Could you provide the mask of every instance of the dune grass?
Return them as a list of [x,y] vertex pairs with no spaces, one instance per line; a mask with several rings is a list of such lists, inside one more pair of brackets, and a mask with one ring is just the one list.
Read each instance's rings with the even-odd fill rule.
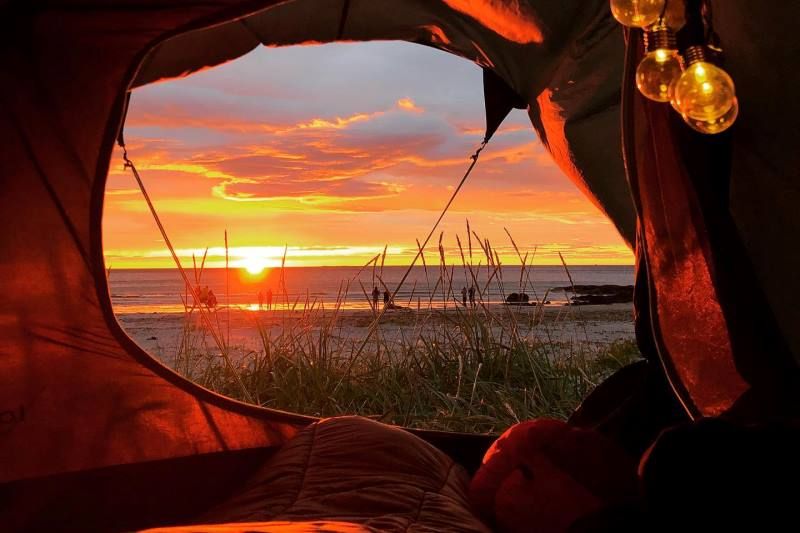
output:
[[[324,307],[317,302],[290,302],[283,283],[282,327],[276,330],[254,321],[261,340],[259,350],[226,344],[224,332],[225,312],[212,312],[221,342],[209,348],[204,331],[198,327],[187,304],[183,339],[174,360],[175,369],[204,387],[238,399],[273,408],[322,417],[354,413],[405,426],[465,432],[498,432],[518,421],[538,417],[566,418],[595,385],[619,368],[640,357],[634,341],[622,341],[607,345],[576,342],[565,344],[552,341],[548,320],[540,305],[549,295],[536,295],[531,282],[533,254],[521,254],[514,244],[521,265],[520,292],[532,291],[536,305],[520,310],[486,301],[489,285],[503,281],[499,257],[491,245],[468,228],[468,250],[462,249],[459,237],[460,266],[478,287],[475,307],[432,306],[434,297],[452,303],[460,298],[453,291],[454,268],[447,264],[440,236],[438,266],[429,267],[420,253],[426,273],[430,270],[426,304],[404,312],[404,319],[374,308],[369,333],[359,340],[342,333],[341,311],[347,291],[343,289],[332,306]],[[386,252],[366,265],[383,288],[382,269]],[[472,265],[472,237],[479,243],[483,264]],[[477,268],[488,269],[487,282],[478,284]],[[585,329],[576,306],[578,328]],[[199,284],[203,264],[194,272]]]

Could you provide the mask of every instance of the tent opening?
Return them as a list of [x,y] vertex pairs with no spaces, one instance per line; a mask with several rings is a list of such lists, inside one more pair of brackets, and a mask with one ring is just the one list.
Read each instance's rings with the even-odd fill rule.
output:
[[114,312],[129,336],[163,364],[208,389],[251,403],[314,416],[361,414],[404,426],[486,433],[500,431],[517,420],[542,416],[567,417],[594,385],[637,357],[631,312],[633,257],[613,226],[563,175],[537,139],[526,114],[513,111],[495,135],[402,287],[397,286],[485,134],[481,68],[435,49],[400,41],[258,49],[235,61],[182,79],[134,89],[124,129],[128,155],[135,163],[192,286],[181,278],[129,170],[123,167],[121,150],[115,151],[107,183],[103,227],[105,260]]

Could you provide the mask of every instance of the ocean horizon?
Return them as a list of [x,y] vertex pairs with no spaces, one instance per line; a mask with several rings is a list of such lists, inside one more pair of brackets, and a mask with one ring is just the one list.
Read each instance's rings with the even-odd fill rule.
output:
[[[215,293],[220,307],[230,306],[241,309],[258,309],[258,293],[265,295],[271,290],[273,294],[273,308],[333,307],[337,305],[345,309],[370,309],[371,290],[377,286],[380,291],[394,291],[407,270],[408,266],[389,266],[370,268],[342,266],[296,266],[283,269],[283,282],[280,268],[268,268],[258,274],[252,274],[240,269],[229,269],[227,277],[225,268],[205,268],[198,280],[193,269],[186,270],[193,284],[208,288]],[[590,265],[572,266],[567,270],[559,265],[526,267],[523,273],[521,266],[504,266],[496,271],[485,266],[472,267],[472,272],[460,265],[446,265],[446,277],[441,266],[413,267],[395,298],[395,304],[414,308],[443,307],[453,305],[461,299],[461,289],[474,284],[482,294],[482,301],[490,303],[501,303],[511,293],[527,293],[532,301],[547,300],[552,305],[564,305],[572,294],[560,288],[574,285],[634,285],[634,265]],[[192,299],[179,272],[176,268],[140,268],[136,269],[111,269],[109,276],[109,286],[115,314],[143,313],[176,313],[184,311],[184,302]],[[442,283],[443,277],[453,282]]]

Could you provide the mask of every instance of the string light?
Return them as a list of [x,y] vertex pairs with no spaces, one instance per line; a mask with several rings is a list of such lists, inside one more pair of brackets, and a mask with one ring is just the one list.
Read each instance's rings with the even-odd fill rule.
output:
[[739,110],[738,100],[734,97],[732,105],[728,111],[722,116],[716,119],[710,120],[699,120],[693,119],[685,115],[682,115],[684,121],[692,128],[700,133],[709,134],[717,134],[726,130],[732,126],[738,116]]
[[735,121],[740,111],[734,83],[729,74],[713,63],[707,51],[707,44],[716,50],[717,43],[710,19],[698,23],[706,27],[703,37],[695,30],[690,33],[696,44],[687,47],[682,55],[677,46],[675,33],[687,23],[686,0],[610,0],[611,11],[614,17],[625,26],[644,29],[645,56],[637,67],[635,80],[638,89],[644,97],[657,102],[669,102],[691,128],[704,134],[715,134],[727,130]]
[[674,32],[664,25],[657,25],[650,28],[645,34],[645,46],[648,51],[638,66],[636,73],[636,83],[639,90],[645,97],[658,102],[669,102],[671,98],[671,87],[682,74],[682,60],[676,45]]
[[703,46],[693,46],[688,48],[685,54],[687,63],[687,68],[675,83],[672,93],[672,104],[674,108],[691,119],[702,121],[714,121],[726,115],[733,105],[735,98],[735,87],[732,79],[724,70],[709,62]]
[[658,21],[664,10],[666,0],[611,0],[611,11],[613,16],[622,24],[629,27],[634,27],[643,28],[649,26]]

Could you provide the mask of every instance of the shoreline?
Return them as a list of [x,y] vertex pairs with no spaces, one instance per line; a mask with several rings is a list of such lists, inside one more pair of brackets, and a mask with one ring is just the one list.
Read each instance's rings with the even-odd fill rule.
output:
[[[432,334],[454,325],[454,319],[473,313],[498,329],[514,328],[521,337],[530,341],[562,346],[606,346],[618,341],[634,340],[633,307],[631,303],[623,303],[592,305],[561,305],[527,306],[496,303],[465,310],[462,306],[433,309],[392,309],[385,312],[376,328],[384,342],[393,342],[407,335]],[[363,340],[375,318],[375,313],[370,309],[332,309],[324,308],[263,311],[233,308],[230,312],[230,345],[248,350],[263,349],[260,334],[264,333],[276,337],[286,329],[302,328],[304,334],[319,332],[324,328],[328,334],[346,342]],[[125,331],[139,346],[168,364],[174,359],[186,331],[185,312],[117,313],[117,320]],[[195,311],[189,318],[189,330],[210,353],[218,350],[210,334],[200,322],[199,312]],[[228,309],[219,309],[211,315],[224,333],[228,331]]]

